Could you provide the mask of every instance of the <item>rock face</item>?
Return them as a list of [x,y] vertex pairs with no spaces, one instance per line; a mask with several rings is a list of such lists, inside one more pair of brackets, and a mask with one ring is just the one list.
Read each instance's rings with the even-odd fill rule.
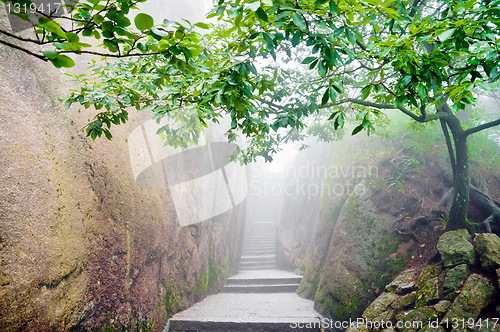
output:
[[[352,332],[371,331],[381,331],[375,328],[373,322],[380,322],[382,318],[389,331],[410,331],[414,332],[439,331],[493,331],[495,327],[495,321],[498,316],[495,307],[499,305],[498,284],[490,280],[496,276],[490,270],[474,268],[478,273],[471,274],[470,269],[465,263],[454,267],[442,268],[446,262],[442,261],[436,265],[423,269],[419,272],[414,270],[408,270],[402,273],[387,286],[384,293],[371,303],[362,315],[365,323],[352,326],[348,331]],[[415,290],[405,295],[400,294],[398,285],[403,284],[408,277],[419,274]],[[460,258],[458,254],[453,254],[453,261],[471,261],[469,246],[462,243],[466,250],[453,246],[453,253],[462,252],[465,258]],[[465,235],[464,230],[447,232],[441,237],[440,242],[456,237],[457,233]],[[474,245],[477,251],[482,244],[475,241]],[[478,233],[479,238],[490,238],[490,233],[486,237]],[[478,321],[483,325],[479,329]]]
[[228,274],[235,268],[243,219],[243,206],[211,220],[180,228],[168,191],[137,188],[134,181],[128,156],[127,135],[141,120],[131,114],[130,122],[113,130],[113,141],[99,140],[93,142],[83,137],[81,129],[94,114],[75,110],[63,111],[56,98],[67,94],[68,85],[61,81],[63,74],[52,66],[0,46],[0,158],[2,162],[0,204],[0,331],[49,331],[118,329],[162,331],[167,315],[220,288]]
[[[304,271],[304,277],[299,287],[300,295],[315,299],[317,309],[330,318],[340,319],[353,318],[362,314],[363,309],[381,293],[394,276],[398,274],[408,261],[423,261],[433,256],[438,235],[443,232],[444,226],[439,211],[427,217],[420,217],[433,208],[442,197],[443,179],[439,158],[427,158],[420,163],[411,152],[397,143],[357,137],[342,140],[342,144],[332,143],[330,155],[325,164],[317,163],[309,173],[317,174],[320,169],[325,175],[321,182],[322,194],[318,197],[319,213],[316,221],[305,220],[297,210],[303,206],[314,207],[311,202],[304,202],[305,197],[286,197],[283,225],[280,237],[285,254],[281,257],[289,262],[293,270]],[[419,287],[417,274],[414,279],[391,287],[399,287],[397,291],[392,289],[399,296],[406,296]],[[410,295],[397,304],[405,308],[414,295]],[[295,215],[310,228],[299,227]],[[432,271],[432,278],[437,277],[441,271]],[[355,187],[360,184],[364,187],[356,192]],[[291,247],[291,243],[300,243],[300,247]],[[318,159],[312,156],[309,163],[314,163]],[[425,175],[425,182],[416,172]]]
[[453,268],[447,272],[443,284],[443,290],[452,290],[454,291],[460,288],[464,283],[467,278],[470,274],[470,270],[469,266],[465,264],[461,264]]
[[375,208],[371,199],[371,192],[367,187],[358,192],[354,191],[344,205],[337,221],[331,244],[321,277],[315,299],[318,308],[326,314],[339,320],[347,319],[354,314],[359,314],[375,294],[377,289],[383,289],[390,279],[400,271],[404,265],[404,257],[398,254],[390,256],[398,251],[399,239],[391,235],[392,217],[378,213]]
[[466,321],[470,319],[475,320],[477,319],[482,310],[494,300],[497,293],[495,287],[489,280],[482,276],[473,273],[467,280],[448,312],[442,320],[451,322],[457,319],[462,319]]
[[403,272],[396,278],[390,283],[386,286],[385,290],[396,294],[403,295],[408,293],[416,289],[417,273],[415,270],[411,269]]
[[460,230],[452,231],[446,233],[440,238],[437,247],[446,268],[447,267],[463,264],[474,265],[476,262],[476,257],[473,245],[468,240],[470,236],[467,230],[461,228]]
[[494,271],[500,267],[500,238],[495,234],[477,234],[474,240],[474,244],[481,263],[481,266],[485,269],[489,271]]

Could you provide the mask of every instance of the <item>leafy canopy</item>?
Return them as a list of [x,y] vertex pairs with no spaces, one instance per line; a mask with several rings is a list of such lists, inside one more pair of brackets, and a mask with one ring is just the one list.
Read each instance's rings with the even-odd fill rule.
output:
[[[71,8],[72,29],[65,29],[52,18],[39,20],[35,33],[56,49],[43,52],[43,56],[57,66],[69,66],[73,64],[67,53],[104,53],[87,51],[89,45],[80,42],[79,36],[91,36],[101,41],[106,53],[119,59],[105,64],[95,63],[92,76],[75,76],[81,85],[67,100],[68,106],[75,102],[102,110],[86,128],[87,134],[93,138],[104,135],[111,139],[110,126],[126,121],[130,107],[153,110],[155,119],[167,118],[179,124],[172,126],[166,125],[159,130],[171,145],[182,146],[194,142],[208,121],[217,121],[225,114],[232,119],[228,135],[231,141],[242,135],[250,139],[249,149],[240,152],[245,163],[261,156],[270,159],[280,143],[314,134],[325,140],[333,139],[349,121],[353,122],[352,135],[364,131],[371,132],[383,119],[383,110],[397,110],[422,123],[448,118],[475,102],[478,95],[495,87],[500,79],[500,0],[391,1],[373,0],[229,1],[219,0],[208,17],[217,20],[217,25],[187,22],[155,24],[149,15],[142,13],[136,16],[133,25],[127,14],[138,3],[127,0],[115,1],[85,0]],[[500,118],[488,122],[474,122],[463,134],[467,135],[500,124]]]

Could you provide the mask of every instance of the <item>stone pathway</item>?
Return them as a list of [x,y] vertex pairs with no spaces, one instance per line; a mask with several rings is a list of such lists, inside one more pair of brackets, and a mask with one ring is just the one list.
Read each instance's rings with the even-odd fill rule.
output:
[[226,284],[221,293],[209,296],[204,300],[190,308],[173,316],[169,323],[169,331],[182,332],[212,332],[216,331],[225,332],[235,332],[243,331],[247,332],[300,331],[319,331],[319,328],[307,328],[307,326],[319,326],[320,320],[319,314],[314,310],[312,301],[301,298],[295,292],[302,277],[293,273],[276,269],[276,224],[272,222],[258,222],[251,224],[244,241],[242,254],[240,262],[240,273],[228,279]]

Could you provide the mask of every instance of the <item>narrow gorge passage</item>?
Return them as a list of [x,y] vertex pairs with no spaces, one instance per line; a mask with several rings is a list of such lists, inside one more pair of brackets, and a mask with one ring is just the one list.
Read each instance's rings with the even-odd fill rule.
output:
[[242,250],[239,273],[228,279],[226,284],[220,293],[209,296],[201,302],[188,309],[173,316],[171,320],[167,331],[183,332],[192,331],[250,331],[254,332],[263,331],[314,331],[299,326],[314,325],[319,326],[320,317],[313,307],[313,302],[300,297],[295,293],[302,277],[291,272],[276,269],[276,222],[270,221],[259,221],[248,224]]

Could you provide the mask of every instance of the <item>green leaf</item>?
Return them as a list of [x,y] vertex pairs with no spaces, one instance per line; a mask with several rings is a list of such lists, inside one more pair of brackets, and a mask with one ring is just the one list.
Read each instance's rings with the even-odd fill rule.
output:
[[334,14],[338,14],[339,13],[339,9],[337,5],[334,0],[330,0],[329,4],[329,8],[330,12]]
[[314,61],[315,59],[316,61],[316,57],[307,57],[300,63],[304,64],[308,64]]
[[303,16],[302,15],[298,13],[294,13],[292,17],[292,19],[295,25],[299,28],[305,30],[307,29],[307,25],[305,21]]
[[197,22],[199,23],[196,23],[193,25],[202,29],[209,29],[211,26],[208,24],[201,22]]
[[44,51],[43,54],[45,56],[50,60],[53,60],[59,56],[59,52],[55,51]]
[[326,66],[324,61],[319,61],[318,68],[318,72],[321,77],[325,77],[328,71],[328,67]]
[[38,19],[39,24],[43,26],[46,30],[53,33],[62,38],[66,38],[66,34],[62,29],[60,25],[53,20],[43,16]]
[[101,15],[97,14],[95,15],[94,16],[94,22],[97,24],[102,24],[100,23],[104,22],[104,17]]
[[418,95],[422,98],[425,98],[427,94],[427,90],[424,85],[420,85],[417,87],[417,91]]
[[110,131],[106,129],[103,130],[103,131],[107,139],[110,140],[112,139],[112,135]]
[[405,86],[409,84],[410,83],[412,79],[412,75],[406,75],[402,78],[401,83],[401,85]]
[[369,95],[371,91],[372,87],[371,83],[370,85],[365,86],[361,91],[361,99],[366,99]]
[[335,89],[331,86],[328,89],[328,90],[330,98],[330,100],[334,103],[335,103],[337,96]]
[[322,97],[321,104],[322,105],[326,105],[329,99],[329,89],[326,89]]
[[140,13],[135,17],[134,21],[135,25],[139,30],[143,31],[151,28],[154,26],[154,22],[153,18],[149,15],[144,13]]
[[66,36],[68,41],[74,43],[75,43],[79,42],[79,38],[77,34],[76,33],[68,32],[67,31]]
[[300,42],[302,34],[300,30],[298,30],[293,34],[292,41],[291,39],[292,46],[297,46]]
[[74,60],[69,57],[65,55],[59,55],[57,58],[57,59],[62,66],[67,68],[75,66],[75,64]]
[[263,21],[268,22],[268,17],[265,11],[260,7],[255,11],[255,13],[259,19]]
[[443,42],[450,38],[454,33],[456,29],[450,29],[445,31],[438,36],[438,39],[442,42]]
[[121,12],[119,13],[114,13],[112,14],[108,13],[107,17],[108,17],[115,22],[120,26],[125,27],[130,26],[131,24],[130,20],[122,13]]
[[354,129],[351,134],[351,135],[355,135],[361,131],[363,130],[364,126],[365,125],[361,124],[356,127]]
[[334,128],[336,131],[339,127],[342,128],[344,126],[345,120],[344,114],[341,112],[339,112],[339,114],[336,118],[334,122]]

